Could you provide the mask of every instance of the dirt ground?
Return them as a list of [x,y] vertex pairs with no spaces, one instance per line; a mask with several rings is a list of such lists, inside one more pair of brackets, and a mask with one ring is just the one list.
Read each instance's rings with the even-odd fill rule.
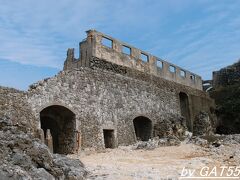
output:
[[[83,162],[90,173],[88,179],[95,179],[99,180],[103,179],[116,180],[141,180],[150,179],[155,180],[170,179],[168,180],[183,179],[181,176],[200,176],[200,172],[202,168],[206,167],[202,174],[212,176],[220,176],[220,171],[219,167],[224,166],[240,166],[239,155],[240,144],[234,144],[230,146],[221,145],[220,147],[213,147],[207,148],[196,145],[183,143],[179,146],[159,147],[152,150],[146,150],[142,149],[133,151],[131,146],[123,146],[116,149],[106,149],[105,152],[98,153],[94,152],[83,152],[79,155],[73,155],[72,158],[78,158]],[[217,169],[217,174],[209,174],[210,172],[216,165]],[[193,174],[189,174],[194,170],[195,170]],[[222,176],[226,175],[225,171]],[[186,174],[190,169],[190,173]]]

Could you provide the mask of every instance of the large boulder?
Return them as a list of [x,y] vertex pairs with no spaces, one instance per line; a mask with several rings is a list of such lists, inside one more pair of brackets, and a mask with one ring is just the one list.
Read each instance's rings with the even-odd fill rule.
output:
[[154,128],[154,136],[157,137],[162,138],[166,137],[170,137],[174,136],[180,139],[181,139],[184,137],[186,129],[186,124],[185,119],[181,116],[173,114],[169,114],[169,115],[160,119],[155,123]]
[[209,116],[208,113],[204,112],[205,111],[200,111],[198,115],[195,118],[193,126],[193,133],[195,136],[200,135],[209,135],[213,133],[213,131],[211,121]]

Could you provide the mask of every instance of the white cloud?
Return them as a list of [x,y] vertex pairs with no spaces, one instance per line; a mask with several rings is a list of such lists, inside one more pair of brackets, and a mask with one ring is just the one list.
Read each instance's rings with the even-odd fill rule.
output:
[[229,64],[239,58],[240,18],[238,14],[238,8],[240,5],[239,1],[219,1],[199,0],[195,1],[189,0],[172,0],[166,1],[152,0],[148,1],[140,0],[125,0],[121,1],[101,0],[80,0],[76,1],[72,0],[48,0],[34,1],[30,0],[12,1],[1,0],[0,13],[0,59],[4,59],[21,63],[28,64],[61,68],[65,57],[65,52],[68,47],[76,47],[81,40],[85,37],[84,31],[90,28],[95,28],[133,44],[138,47],[152,52],[161,57],[168,59],[172,62],[205,76],[206,67],[211,71],[218,68],[222,65]]
[[[168,42],[167,46],[171,45],[173,50],[165,53],[162,57],[171,60],[171,62],[175,63],[201,75],[205,78],[211,78],[211,72],[236,61],[240,56],[239,52],[240,44],[240,17],[238,14],[238,7],[240,6],[240,2],[233,3],[221,3],[215,4],[208,3],[206,12],[202,16],[196,20],[190,19],[190,21],[182,25],[173,35],[176,38],[171,40],[173,41],[167,41],[170,39],[164,39],[164,42]],[[161,50],[161,47],[155,47],[151,50],[156,51]]]

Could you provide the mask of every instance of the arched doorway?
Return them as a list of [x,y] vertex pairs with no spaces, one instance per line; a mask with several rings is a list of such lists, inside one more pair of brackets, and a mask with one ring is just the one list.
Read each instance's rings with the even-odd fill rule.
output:
[[140,117],[136,117],[133,121],[136,137],[139,140],[143,141],[147,141],[151,138],[152,134],[152,121],[149,119],[143,116],[138,116]]
[[183,92],[180,92],[179,94],[180,104],[181,114],[186,120],[186,125],[188,129],[188,131],[192,132],[192,123],[190,117],[189,102],[187,94]]
[[43,109],[40,113],[41,128],[43,129],[45,137],[46,139],[46,135],[47,129],[49,129],[51,133],[53,142],[53,151],[54,153],[65,154],[73,153],[75,148],[76,138],[75,128],[76,126],[75,114],[70,110],[66,107],[57,105],[52,105],[54,106],[49,106]]

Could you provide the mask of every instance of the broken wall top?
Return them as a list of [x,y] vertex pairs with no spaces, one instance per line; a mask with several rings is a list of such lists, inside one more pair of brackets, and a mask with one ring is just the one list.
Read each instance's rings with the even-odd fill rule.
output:
[[67,58],[64,64],[64,70],[77,69],[80,67],[89,67],[90,65],[91,58],[96,57],[115,64],[128,67],[149,74],[163,78],[167,80],[182,84],[197,89],[202,90],[202,80],[200,76],[195,74],[191,72],[161,59],[148,53],[111,37],[95,30],[88,30],[87,33],[87,38],[80,42],[80,54],[79,58],[74,58],[74,49],[69,49],[67,54]]

